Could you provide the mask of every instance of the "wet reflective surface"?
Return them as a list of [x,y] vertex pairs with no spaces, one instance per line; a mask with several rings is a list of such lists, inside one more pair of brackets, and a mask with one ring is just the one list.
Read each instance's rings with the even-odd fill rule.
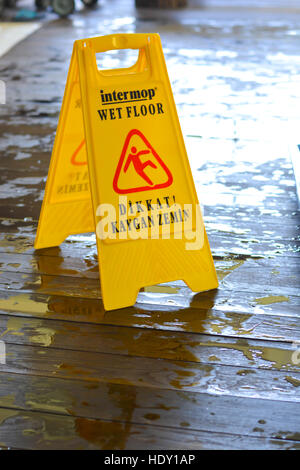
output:
[[[104,2],[92,14],[83,10],[68,20],[56,20],[44,25],[36,34],[1,58],[0,77],[7,82],[7,105],[0,108],[0,340],[6,343],[6,364],[0,364],[0,448],[65,448],[118,449],[299,448],[300,355],[296,352],[300,338],[299,303],[300,276],[299,239],[300,222],[293,171],[289,155],[289,145],[297,136],[300,122],[299,31],[300,9],[292,2],[290,8],[279,2],[274,8],[255,2],[250,9],[241,0],[233,7],[220,0],[203,9],[196,0],[186,10],[176,11],[135,10],[131,1]],[[160,32],[173,91],[220,284],[219,290],[195,294],[180,281],[142,288],[134,307],[110,312],[103,310],[94,234],[73,235],[58,247],[34,251],[33,245],[73,41],[79,38],[115,32]],[[99,68],[128,66],[136,57],[132,51],[112,51],[97,59]]]

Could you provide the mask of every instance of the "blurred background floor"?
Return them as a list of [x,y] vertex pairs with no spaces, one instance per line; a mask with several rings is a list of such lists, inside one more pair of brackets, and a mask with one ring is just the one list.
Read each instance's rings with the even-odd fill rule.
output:
[[[0,365],[0,444],[3,448],[166,449],[299,449],[300,443],[299,300],[299,214],[295,180],[289,150],[298,143],[300,88],[299,62],[300,8],[296,1],[203,1],[190,0],[189,7],[179,10],[136,9],[133,0],[103,0],[92,11],[78,4],[78,11],[64,20],[47,11],[40,28],[0,58],[0,79],[6,83],[6,104],[0,106],[0,339],[6,343],[6,364]],[[181,281],[142,289],[134,307],[105,313],[101,299],[94,234],[70,236],[60,247],[34,252],[33,244],[73,43],[76,39],[119,32],[158,32],[161,37],[175,100],[220,282],[219,290],[194,295]],[[108,68],[122,67],[133,61],[133,52],[111,51],[105,55],[101,66]]]

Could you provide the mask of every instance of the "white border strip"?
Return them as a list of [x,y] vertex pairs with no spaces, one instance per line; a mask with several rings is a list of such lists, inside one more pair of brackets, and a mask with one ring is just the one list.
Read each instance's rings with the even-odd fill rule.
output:
[[37,30],[42,26],[42,23],[36,23],[38,22],[30,23],[23,23],[21,22],[11,23],[0,23],[0,57],[7,53],[11,49],[18,43]]

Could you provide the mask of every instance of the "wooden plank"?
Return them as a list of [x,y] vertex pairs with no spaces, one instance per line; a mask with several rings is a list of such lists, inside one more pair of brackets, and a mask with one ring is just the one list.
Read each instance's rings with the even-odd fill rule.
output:
[[97,449],[104,450],[153,450],[176,449],[196,450],[200,449],[239,450],[249,449],[258,450],[267,450],[299,449],[299,443],[294,440],[235,435],[223,433],[188,430],[183,427],[179,429],[174,429],[149,425],[145,426],[128,423],[124,423],[82,418],[65,417],[43,413],[8,410],[0,410],[0,435],[1,445],[9,447],[17,446],[24,449],[45,450],[65,450]]
[[[298,296],[300,285],[299,271],[300,267],[300,257],[291,257],[288,264],[281,258],[254,258],[238,259],[234,258],[215,260],[216,268],[219,272],[219,278],[223,281],[222,285],[231,290],[247,291],[266,293],[277,295],[291,295]],[[62,290],[67,294],[70,284],[77,283],[82,285],[82,292],[78,291],[78,296],[84,297],[85,284],[89,284],[94,289],[99,283],[97,279],[97,270],[98,262],[94,252],[88,254],[84,261],[75,261],[76,265],[69,263],[59,248],[54,248],[53,253],[60,255],[53,262],[51,268],[51,259],[42,257],[34,257],[33,268],[28,274],[17,271],[20,266],[12,266],[12,272],[5,270],[0,272],[0,290],[9,282],[12,289],[29,290],[35,291],[34,285],[40,284],[39,292],[52,294],[51,285],[59,288],[59,284],[63,284]],[[76,279],[78,269],[81,279]],[[9,261],[9,257],[4,256],[4,260]],[[85,279],[89,276],[94,279]],[[72,280],[67,278],[72,275]],[[93,293],[88,296],[93,298]],[[41,276],[34,272],[43,274]],[[29,261],[24,258],[24,262]]]
[[[229,335],[235,337],[257,338],[291,342],[299,339],[298,297],[279,298],[266,296],[262,293],[250,293],[246,295],[238,291],[230,292],[213,291],[193,295],[184,288],[180,294],[180,286],[169,285],[157,286],[140,293],[135,307],[105,313],[100,298],[100,287],[97,280],[86,282],[86,292],[82,286],[82,279],[75,283],[76,278],[66,278],[72,282],[60,284],[48,283],[45,288],[40,288],[40,280],[36,279],[36,284],[31,282],[26,285],[20,274],[19,278],[21,290],[17,290],[18,284],[11,285],[7,283],[9,291],[4,292],[2,287],[2,299],[0,299],[0,314],[10,314],[21,316],[67,320],[100,324],[107,324],[169,330],[186,331],[218,335]],[[54,294],[50,295],[43,294],[45,290]],[[95,298],[81,298],[90,296]]]
[[[274,240],[263,238],[259,238],[240,236],[233,234],[225,234],[208,231],[209,238],[213,255],[216,259],[221,258],[235,257],[246,258],[276,258],[280,256],[289,257],[298,257],[299,249],[299,241],[295,239],[282,239],[278,238]],[[58,251],[56,247],[34,251],[33,246],[35,237],[26,231],[21,235],[16,235],[7,233],[0,236],[0,253],[10,253],[17,252],[38,257],[45,255],[50,256],[55,256]],[[91,251],[86,248],[95,246],[95,238],[93,234],[86,234],[85,237],[73,236],[66,241],[59,247],[63,252],[66,257],[75,258],[76,255],[85,257]],[[221,223],[220,228],[229,226]]]
[[[27,194],[26,187],[19,197],[5,197],[4,199],[0,199],[0,211],[1,217],[10,218],[18,218],[31,217],[35,220],[38,221],[41,206],[40,191],[36,190],[33,194]],[[216,199],[215,191],[211,193],[203,190],[203,194],[205,194],[201,202],[206,208],[206,212],[210,213],[210,207],[212,207],[219,203],[217,201],[222,200],[222,205],[229,209],[238,211],[240,207],[244,207],[254,206],[250,196],[244,195],[240,193],[233,194],[228,188],[228,192],[219,192]],[[297,211],[298,207],[297,195],[293,191],[293,195],[291,198],[290,196],[278,198],[273,195],[267,195],[262,202],[260,202],[256,205],[262,210],[277,211],[279,206],[285,207],[286,210],[293,212]],[[38,201],[35,203],[33,202],[33,198]]]
[[[213,206],[204,207],[204,217],[208,231],[211,225],[213,230],[217,230],[220,224],[220,230],[226,233],[249,234],[255,237],[260,236],[272,239],[285,238],[289,238],[293,239],[299,232],[299,211],[296,210],[292,212],[283,206],[278,206],[274,209],[268,209],[263,207],[257,206],[240,207],[236,210],[223,204],[221,200]],[[0,224],[4,223],[3,228],[3,232],[12,231],[18,234],[20,227],[31,227],[32,236],[34,237],[37,225],[37,220],[28,222],[24,221],[24,212],[20,219],[15,216],[7,219],[2,213],[0,219]],[[221,229],[223,223],[225,226],[225,231]]]
[[[298,208],[291,164],[286,165],[286,158],[274,158],[274,149],[272,160],[268,154],[263,161],[255,161],[244,160],[242,153],[242,148],[238,150],[241,154],[238,162],[232,161],[232,154],[226,159],[222,151],[222,162],[219,156],[216,161],[206,161],[199,164],[198,152],[202,152],[207,148],[212,152],[215,144],[213,139],[206,139],[205,143],[200,142],[196,147],[194,142],[191,146],[192,152],[190,157],[196,184],[200,195],[202,194],[201,201],[209,210],[215,206],[217,199],[222,201],[222,206],[233,208],[258,208],[262,211],[271,210],[275,212],[282,208],[295,212]],[[50,151],[42,153],[40,149],[41,139],[31,138],[32,142],[27,142],[21,134],[19,151],[12,167],[11,159],[7,158],[7,166],[2,171],[5,184],[0,185],[0,208],[2,216],[22,218],[25,211],[21,209],[26,207],[26,215],[37,220],[41,206],[40,193],[44,185],[43,181],[46,177],[51,150],[49,143],[49,138],[45,136],[45,145]],[[36,153],[35,159],[36,163],[44,160],[43,174],[40,165],[34,164],[31,157],[26,166],[21,160],[27,160],[26,150],[28,146],[32,154]],[[280,169],[280,187],[274,183],[274,164]],[[216,139],[219,146],[224,144],[224,139]],[[30,170],[30,176],[26,177],[26,171]],[[243,145],[248,151],[249,143]],[[212,181],[211,175],[212,171],[215,175]],[[14,146],[13,155],[15,156],[16,149]],[[17,137],[14,133],[14,141]],[[264,180],[259,179],[259,175]],[[18,194],[16,199],[16,190]]]
[[[138,357],[157,358],[206,364],[227,365],[239,367],[268,369],[299,372],[299,367],[293,363],[293,354],[296,349],[296,344],[282,343],[275,341],[260,341],[243,338],[226,337],[173,331],[145,329],[92,324],[19,317],[0,315],[0,338],[7,344],[12,344],[36,346],[43,346],[51,348],[133,356]],[[243,375],[242,371],[238,371],[237,375]]]
[[177,308],[176,302],[163,305],[159,302],[151,304],[138,304],[134,307],[108,312],[104,311],[102,303],[98,300],[56,296],[49,297],[37,294],[34,299],[30,293],[15,293],[11,292],[12,295],[6,294],[4,299],[0,300],[0,314],[7,315],[7,312],[21,316],[70,320],[73,322],[80,321],[97,324],[103,324],[125,326],[136,326],[158,330],[186,331],[196,333],[201,333],[225,336],[292,342],[299,340],[299,317],[274,315],[236,313],[220,309],[215,310],[209,307],[200,309],[195,307]]
[[[297,297],[299,290],[299,259],[293,259],[287,267],[284,258],[274,259],[234,259],[216,260],[216,266],[219,277],[222,281],[220,290],[209,293],[203,293],[195,295],[180,281],[168,284],[163,287],[149,288],[139,295],[138,304],[153,304],[157,308],[169,307],[169,310],[189,307],[208,309],[219,309],[227,312],[234,311],[248,313],[276,312],[284,316],[298,316],[299,301]],[[62,255],[51,258],[48,254],[36,257],[28,264],[29,258],[24,257],[25,263],[25,269],[34,271],[42,273],[47,272],[54,275],[46,275],[24,274],[13,271],[19,268],[16,258],[9,262],[10,258],[7,255],[4,270],[8,266],[13,272],[2,272],[0,276],[0,289],[5,291],[8,285],[11,292],[10,296],[22,295],[28,293],[43,295],[74,296],[84,298],[101,298],[98,277],[98,263],[94,251],[84,260],[76,258],[70,260],[64,256],[64,251],[54,247],[51,252]],[[2,308],[12,310],[10,301],[1,300]],[[16,303],[16,312],[19,308]],[[58,272],[59,276],[53,274]]]
[[[287,415],[285,434],[293,432],[299,416],[299,410],[292,420],[292,410],[298,406],[279,401],[277,406],[283,409],[271,416],[268,423],[259,423],[274,406],[274,401],[227,396],[220,397],[212,394],[173,390],[159,389],[151,389],[146,387],[133,385],[95,382],[91,384],[83,381],[63,380],[52,377],[37,377],[19,374],[0,373],[0,408],[18,409],[56,414],[76,416],[117,421],[132,421],[139,424],[152,424],[156,426],[167,426],[175,428],[180,428],[182,422],[186,423],[186,428],[197,430],[205,429],[209,432],[213,431],[214,421],[216,425],[216,431],[224,432],[223,428],[229,411],[223,411],[222,416],[213,417],[226,408],[226,403],[237,403],[237,409],[233,414],[230,426],[227,432],[234,434],[244,433],[242,426],[248,430],[245,434],[250,435],[251,425],[266,424],[261,431],[265,431],[264,437],[270,436],[278,424],[280,417],[286,411]],[[248,406],[249,410],[245,415],[245,421],[237,427],[235,423],[238,419],[239,413]],[[266,409],[262,417],[261,414],[265,404]],[[299,441],[299,436],[295,435],[294,439]]]
[[[252,164],[249,168],[249,163],[239,159],[238,163],[231,162],[231,172],[227,161],[223,162],[218,161],[214,163],[210,162],[200,163],[200,168],[194,167],[194,171],[196,183],[200,190],[200,193],[212,188],[212,181],[205,179],[206,173],[211,175],[212,171],[216,172],[213,184],[218,184],[218,192],[226,194],[245,193],[251,188],[264,196],[275,195],[279,202],[286,199],[294,194],[295,190],[295,183],[292,172],[290,168],[284,168],[285,159],[280,159],[272,161],[272,166],[262,165],[257,166]],[[14,135],[8,138],[4,136],[2,145],[6,143],[9,148],[9,141],[17,142],[20,139],[21,145],[19,148],[16,144],[12,147],[19,150],[14,159],[14,167],[9,159],[2,159],[0,165],[1,172],[0,181],[0,199],[9,198],[17,198],[14,189],[18,189],[21,194],[24,188],[30,194],[34,194],[37,189],[44,190],[45,186],[45,179],[47,176],[50,158],[50,153],[42,152],[38,145],[39,139],[43,142],[43,137],[30,135],[30,141],[28,136]],[[283,182],[279,187],[275,185],[273,176],[274,170],[273,166],[274,162],[278,167],[282,167],[281,178]],[[249,199],[249,206],[256,206],[253,199]],[[257,174],[262,174],[264,178],[258,179]],[[43,165],[37,164],[43,157]],[[23,160],[29,160],[26,166]],[[37,144],[36,150],[32,145]],[[49,135],[45,137],[49,142]],[[191,161],[193,165],[193,156],[191,156]],[[218,142],[223,143],[222,138]],[[244,168],[248,163],[248,169]],[[6,161],[11,163],[5,165]]]
[[[275,211],[275,215],[264,214],[256,209],[251,212],[239,209],[238,215],[224,212],[224,207],[218,208],[210,208],[204,212],[206,227],[214,254],[227,256],[231,253],[253,256],[276,256],[280,255],[289,256],[296,255],[299,251],[299,241],[297,237],[299,230],[298,216],[287,213]],[[26,253],[34,253],[33,246],[36,230],[36,221],[32,221],[30,217],[23,217],[19,219],[0,219],[1,232],[0,237],[0,252],[22,251]],[[71,237],[60,246],[66,256],[70,256],[70,243],[75,254],[80,250],[83,257],[87,252],[87,243],[91,248],[94,238],[91,234],[89,244],[86,237]],[[50,249],[39,251],[51,255],[56,252]],[[284,217],[284,223],[281,222]]]
[[[64,244],[65,247],[42,250],[32,254],[27,252],[21,253],[9,252],[11,253],[2,252],[0,268],[1,272],[21,273],[60,276],[82,277],[92,279],[99,279],[98,258],[94,249],[92,253],[90,249],[82,250],[78,247],[79,242],[75,242],[80,251],[80,255],[75,257],[76,249],[72,250],[72,244]],[[249,252],[249,248],[240,248],[240,240],[238,240],[235,249],[231,240],[225,240],[223,245],[218,249],[213,251],[224,253],[224,257],[215,255],[215,265],[220,282],[238,267],[238,272],[243,265],[243,269],[250,269],[252,257],[247,255],[233,254],[233,252]],[[294,272],[297,272],[298,266],[292,265],[290,271],[288,271],[285,260],[286,256],[281,259],[276,257],[275,261],[266,261],[265,265],[271,273],[272,278],[276,278],[289,275],[295,276]],[[268,252],[263,243],[259,243],[260,250],[256,251],[254,258],[256,260],[255,265],[260,264],[259,259],[264,259]],[[287,254],[293,254],[295,258],[299,258],[295,246]],[[226,250],[226,245],[230,245],[230,249]],[[14,246],[17,251],[18,247],[16,242]],[[261,251],[261,257],[257,254]],[[86,251],[85,256],[82,254]],[[283,251],[281,247],[279,251]]]
[[[77,425],[82,420],[104,421],[103,425],[94,423],[98,432],[91,434],[103,445],[103,435],[109,434],[110,426],[114,427],[115,448],[123,449],[121,438],[125,438],[122,430],[141,425],[153,428],[159,436],[163,428],[168,434],[172,443],[176,431],[182,432],[183,438],[182,445],[186,445],[186,431],[199,432],[206,436],[211,433],[229,435],[238,439],[243,435],[243,440],[255,438],[275,439],[299,447],[299,411],[293,403],[256,399],[248,399],[237,397],[215,396],[182,391],[160,390],[152,390],[142,387],[113,384],[95,384],[91,387],[88,383],[48,378],[29,377],[0,374],[1,392],[0,404],[5,404],[0,409],[0,441],[7,445],[17,445],[23,447],[26,441],[25,436],[33,439],[34,447],[38,444],[34,438],[39,437],[43,445],[51,445],[48,441],[63,440],[62,445],[70,448],[70,436],[75,437],[74,427],[68,425],[70,418],[77,419]],[[22,423],[24,415],[26,420],[21,434],[17,423]],[[8,424],[15,427],[15,439],[9,431]],[[12,394],[7,385],[7,378],[15,390]],[[53,423],[48,432],[43,432],[48,428],[47,421]],[[38,421],[34,426],[31,420],[34,415]],[[42,427],[39,417],[46,421]],[[152,443],[147,439],[146,446]]]
[[[215,342],[211,337],[199,337],[191,335],[153,335],[151,331],[141,331],[131,328],[124,332],[122,328],[111,329],[106,327],[104,332],[95,331],[91,334],[85,330],[84,325],[79,328],[68,328],[68,334],[62,329],[58,331],[52,323],[37,325],[31,320],[21,328],[8,321],[8,332],[0,337],[5,341],[7,352],[7,365],[0,368],[11,372],[44,375],[58,374],[62,378],[74,377],[80,379],[123,383],[128,381],[137,385],[142,384],[149,387],[176,388],[208,393],[292,401],[300,401],[299,391],[300,379],[299,367],[293,363],[292,355],[296,348],[279,345],[272,347],[267,342],[263,344],[239,340],[235,342],[227,338]],[[105,361],[105,368],[93,365],[91,370],[85,363],[86,355],[80,353],[91,352],[96,353],[100,365]],[[146,367],[155,372],[154,380],[141,363],[140,358],[146,359]],[[26,349],[27,345],[44,346],[47,350],[30,348]],[[114,371],[113,375],[105,371],[110,363]],[[59,365],[51,364],[50,357],[61,361]],[[128,373],[127,366],[127,358],[134,369]],[[53,356],[47,349],[54,349]]]
[[[222,233],[222,230],[229,231],[229,226],[225,224],[219,224],[220,231],[211,231],[208,225],[208,234],[211,246],[212,252],[215,257],[223,257],[236,256],[240,255],[244,257],[263,258],[285,256],[283,257],[298,256],[300,245],[298,239],[286,239],[278,237],[275,239],[265,238],[261,236],[255,238],[252,233],[251,236],[239,235],[232,233]],[[2,236],[0,240],[0,252],[9,253],[13,251],[13,239],[15,242],[15,250],[23,250],[24,254],[33,254],[40,256],[46,253],[50,255],[56,252],[51,249],[46,249],[34,251],[33,247],[35,232],[33,237],[27,232],[20,236],[7,234]],[[87,254],[87,250],[85,244],[88,238],[87,235],[81,241],[79,235],[75,240],[73,236],[60,246],[66,253],[71,251],[68,247],[72,244],[74,248],[73,258],[77,251],[81,251],[83,256]],[[94,237],[91,233],[89,237],[91,246]],[[277,234],[281,228],[277,227]],[[276,229],[274,231],[270,233],[276,233]]]
[[[288,145],[283,142],[251,141],[244,139],[239,139],[237,143],[234,138],[228,138],[221,136],[210,138],[203,138],[196,136],[185,135],[185,143],[196,182],[200,181],[201,185],[210,187],[214,182],[225,187],[230,183],[235,184],[233,191],[238,185],[240,189],[256,187],[261,188],[266,193],[271,191],[277,196],[283,195],[283,189],[295,190],[295,185],[292,165],[290,161]],[[43,177],[47,175],[57,122],[56,118],[42,125],[28,118],[16,127],[15,121],[10,122],[7,115],[6,121],[0,122],[0,132],[2,136],[0,149],[5,151],[4,156],[0,163],[0,169],[13,173],[23,172],[24,176],[28,172],[43,172]],[[49,105],[55,103],[59,106],[60,100],[52,100]],[[17,115],[18,110],[14,110]]]
[[[223,211],[224,207],[204,210],[204,217],[213,252],[217,250],[226,242],[226,249],[230,251],[232,243],[238,253],[248,253],[244,250],[250,246],[249,256],[277,256],[281,254],[288,255],[299,252],[299,226],[298,211],[294,214],[275,211],[277,215],[264,214],[256,209],[250,212],[240,209],[237,216],[231,211],[230,215]],[[24,211],[21,219],[0,218],[0,252],[13,252],[13,240],[20,251],[22,247],[22,240],[24,243],[23,253],[34,253],[33,246],[37,226],[37,222],[28,217],[24,217]],[[87,236],[81,236],[71,237],[60,247],[66,250],[71,243],[74,251],[82,250],[82,254],[86,253]],[[90,245],[95,238],[90,234]],[[45,249],[37,253],[48,253]],[[52,249],[47,249],[50,255]],[[281,222],[284,217],[284,223]]]
[[[124,355],[51,348],[26,346],[8,343],[6,347],[6,365],[0,365],[0,371],[44,377],[53,377],[97,383],[131,384],[137,387],[141,386],[153,389],[167,389],[191,391],[199,393],[208,393],[214,395],[253,398],[259,397],[268,400],[276,400],[291,402],[299,402],[299,393],[300,373],[289,370],[256,369],[252,367],[230,366],[208,363],[192,362],[137,356]],[[279,350],[279,358],[285,355]],[[252,352],[255,358],[255,348]]]
[[[98,259],[97,254],[95,249],[91,250],[87,248],[87,241],[83,240],[86,250],[80,249],[79,242],[75,242],[74,250],[72,250],[72,243],[66,243],[61,247],[39,250],[35,253],[26,252],[20,253],[16,252],[1,252],[1,263],[0,268],[2,272],[37,274],[55,276],[63,276],[80,277],[94,279],[99,279]],[[257,256],[253,257],[241,254],[231,255],[227,252],[227,256],[215,256],[215,265],[220,282],[229,275],[235,270],[240,271],[245,269],[247,273],[251,268],[263,264],[266,272],[271,272],[273,279],[279,279],[279,282],[282,286],[282,277],[292,276],[293,280],[296,276],[299,268],[298,256],[295,252],[295,260],[291,261],[289,270],[283,257],[270,258]],[[92,244],[93,236],[85,237],[90,240],[90,244]],[[14,246],[17,252],[18,246],[16,242]],[[84,257],[84,251],[87,251]]]

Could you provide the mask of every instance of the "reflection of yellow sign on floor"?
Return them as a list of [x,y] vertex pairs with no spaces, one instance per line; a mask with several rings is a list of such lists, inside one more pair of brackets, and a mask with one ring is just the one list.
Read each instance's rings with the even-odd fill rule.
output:
[[[158,34],[118,34],[108,36],[77,41],[75,43],[47,181],[35,244],[35,249],[58,245],[70,234],[96,231],[102,294],[105,309],[109,310],[134,305],[140,287],[183,279],[194,292],[216,288],[218,283],[186,153]],[[98,70],[95,53],[126,48],[139,50],[138,61],[128,69]]]

